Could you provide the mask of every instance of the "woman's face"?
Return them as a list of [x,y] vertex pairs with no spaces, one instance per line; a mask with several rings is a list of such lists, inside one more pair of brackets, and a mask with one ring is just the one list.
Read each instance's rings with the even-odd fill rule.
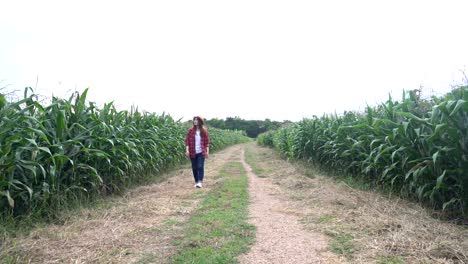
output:
[[193,124],[194,126],[198,126],[198,119],[196,118],[194,119],[193,120]]

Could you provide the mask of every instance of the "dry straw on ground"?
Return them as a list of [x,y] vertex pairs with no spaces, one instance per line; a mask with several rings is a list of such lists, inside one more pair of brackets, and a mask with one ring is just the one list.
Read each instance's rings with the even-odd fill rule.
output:
[[289,210],[301,217],[304,224],[310,230],[329,235],[331,239],[341,236],[352,237],[350,250],[343,253],[348,257],[347,261],[351,263],[468,263],[468,228],[432,218],[430,212],[413,203],[396,198],[389,198],[375,192],[355,190],[342,182],[320,175],[299,163],[292,164],[288,161],[282,160],[272,150],[252,145],[247,150],[253,152],[259,167],[269,171],[264,176],[276,183],[288,195],[290,202]]
[[[271,215],[288,218],[287,224],[276,227],[296,238],[316,234],[316,240],[305,240],[312,247],[303,247],[302,254],[317,254],[309,259],[329,263],[468,263],[468,229],[432,218],[429,212],[415,204],[395,198],[390,199],[378,193],[355,190],[344,184],[320,175],[298,164],[293,164],[280,159],[272,150],[252,144],[233,146],[207,159],[206,184],[202,190],[193,188],[190,166],[172,172],[167,179],[160,183],[134,189],[122,197],[115,197],[106,204],[106,208],[84,210],[67,219],[62,225],[35,229],[29,236],[8,241],[0,255],[11,254],[21,257],[21,262],[44,263],[167,263],[169,257],[177,252],[177,246],[172,242],[183,234],[181,226],[195,210],[204,193],[208,191],[218,172],[226,161],[239,160],[241,149],[245,147],[253,156],[262,172],[253,184],[259,194],[264,204],[255,210],[260,212],[267,207]],[[268,249],[269,237],[259,233],[259,239],[252,249],[263,248],[261,254],[275,254]],[[332,255],[329,250],[342,251],[340,256]],[[275,220],[264,216],[262,220]],[[287,235],[278,239],[288,239]],[[340,238],[345,238],[340,245]],[[299,220],[302,225],[296,225]]]

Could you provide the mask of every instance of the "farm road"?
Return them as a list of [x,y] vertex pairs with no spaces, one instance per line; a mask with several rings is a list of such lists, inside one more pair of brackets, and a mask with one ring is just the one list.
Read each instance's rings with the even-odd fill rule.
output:
[[208,192],[213,184],[214,179],[221,167],[228,161],[238,159],[242,146],[236,145],[212,155],[206,161],[205,179],[206,185],[201,189],[194,189],[193,184],[192,170],[188,164],[183,168],[169,173],[164,181],[152,185],[139,187],[130,191],[123,197],[115,197],[106,202],[101,208],[87,209],[68,217],[62,225],[53,225],[35,229],[28,237],[12,241],[3,247],[7,250],[22,257],[20,262],[31,263],[166,263],[168,258],[175,252],[175,246],[172,242],[181,234],[180,226],[192,214],[204,193]]
[[257,227],[256,242],[249,253],[240,257],[240,263],[255,263],[259,264],[280,263],[286,264],[291,263],[340,263],[339,259],[333,256],[327,249],[327,239],[323,234],[307,231],[301,226],[299,217],[290,211],[289,205],[281,195],[281,191],[279,187],[271,183],[269,179],[261,178],[254,174],[251,167],[245,162],[244,151],[242,151],[241,160],[249,178],[249,194],[251,201],[249,211],[250,223]]
[[20,237],[3,245],[3,254],[19,256],[20,263],[167,263],[170,256],[177,253],[177,245],[173,242],[183,235],[183,224],[197,209],[199,203],[220,178],[216,177],[226,162],[237,161],[243,164],[249,178],[249,222],[256,226],[256,241],[249,251],[239,257],[239,263],[422,263],[468,263],[464,252],[468,252],[468,229],[432,218],[429,212],[415,204],[396,198],[389,198],[377,193],[357,190],[340,181],[325,177],[298,164],[283,160],[271,149],[261,147],[254,142],[230,147],[213,154],[206,161],[206,172],[204,188],[194,189],[191,169],[188,164],[163,176],[163,180],[158,183],[133,189],[123,196],[109,199],[97,208],[85,209],[63,218],[62,224],[36,228],[26,237]]

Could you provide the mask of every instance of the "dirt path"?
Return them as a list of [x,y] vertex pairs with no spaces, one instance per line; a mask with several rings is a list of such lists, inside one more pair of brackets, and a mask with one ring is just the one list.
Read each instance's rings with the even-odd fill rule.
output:
[[[384,263],[388,264],[411,263],[468,263],[468,228],[434,218],[434,212],[411,202],[372,191],[364,191],[351,187],[340,178],[324,176],[319,172],[301,163],[292,163],[283,159],[272,149],[261,147],[254,143],[245,145],[246,157],[258,177],[252,177],[253,204],[252,213],[259,217],[252,220],[266,226],[271,225],[266,218],[275,217],[278,212],[294,216],[297,221],[292,221],[294,228],[285,230],[295,237],[298,230],[308,230],[315,239],[307,245],[312,252],[319,252],[315,259],[311,257],[310,263],[320,263],[321,257],[326,259],[323,263]],[[264,196],[262,189],[277,200],[270,203],[265,200],[263,208],[272,208],[264,215],[260,212],[262,207],[254,202]],[[255,245],[253,250],[258,249],[255,254],[274,253],[263,250],[261,246]],[[274,230],[270,236],[283,232],[279,226],[278,230]],[[323,241],[327,241],[328,247],[323,251]],[[274,245],[280,240],[265,242]],[[262,227],[257,234],[261,238]],[[302,256],[291,255],[291,259]],[[310,254],[306,250],[301,254]],[[300,226],[294,225],[299,220]],[[293,246],[301,247],[301,243]]]
[[6,250],[13,252],[18,256],[22,256],[17,262],[22,263],[165,263],[170,255],[174,253],[175,247],[172,241],[180,235],[180,225],[192,214],[204,193],[209,191],[220,168],[228,161],[239,157],[241,146],[233,146],[210,156],[206,161],[205,181],[204,188],[196,190],[193,186],[193,178],[191,169],[188,165],[167,175],[167,179],[160,183],[137,188],[129,192],[123,197],[117,197],[106,203],[105,208],[84,210],[65,220],[64,225],[55,225],[36,229],[28,237],[20,239],[5,246]]
[[192,173],[189,165],[165,175],[165,179],[159,183],[133,189],[124,196],[110,199],[98,207],[79,211],[63,218],[63,224],[36,228],[29,236],[7,241],[0,253],[0,257],[16,255],[15,263],[168,263],[169,256],[177,252],[177,245],[173,242],[183,235],[183,225],[196,209],[199,203],[216,183],[219,171],[227,161],[241,161],[248,173],[250,199],[249,222],[257,227],[256,241],[248,253],[239,257],[241,263],[446,263],[468,263],[468,229],[432,218],[430,212],[412,203],[396,198],[389,198],[377,193],[357,190],[344,183],[322,175],[296,163],[291,163],[282,159],[271,149],[260,147],[254,142],[231,147],[212,155],[206,162],[206,178],[203,189],[194,189]]
[[337,259],[330,254],[327,249],[327,244],[328,240],[323,234],[306,231],[301,225],[297,216],[288,212],[288,203],[278,197],[274,196],[281,192],[278,187],[274,185],[266,179],[259,178],[252,171],[251,167],[245,162],[244,155],[244,151],[242,151],[241,160],[249,178],[249,193],[251,202],[249,210],[250,223],[256,226],[257,230],[256,235],[256,243],[251,249],[249,253],[239,258],[240,263],[281,263],[285,264],[292,263],[336,263]]

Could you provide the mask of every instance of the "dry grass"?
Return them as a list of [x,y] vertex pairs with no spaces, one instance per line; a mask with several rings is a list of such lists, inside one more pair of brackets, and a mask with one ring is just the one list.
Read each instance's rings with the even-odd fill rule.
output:
[[[265,180],[277,184],[268,190],[269,194],[285,202],[283,206],[274,209],[283,213],[292,214],[300,218],[306,229],[328,235],[330,239],[329,249],[342,255],[339,262],[362,263],[468,263],[468,228],[431,218],[431,213],[415,204],[400,199],[383,197],[381,194],[356,190],[343,183],[321,175],[299,164],[293,164],[281,159],[270,149],[258,147],[254,144],[247,144],[247,151],[251,152]],[[164,263],[177,249],[173,242],[182,235],[181,225],[191,215],[214,181],[219,169],[228,160],[237,160],[242,146],[234,146],[207,159],[206,170],[206,188],[199,190],[193,188],[191,170],[187,167],[171,172],[167,179],[157,184],[134,189],[122,197],[114,197],[104,206],[97,209],[82,210],[66,217],[61,225],[49,226],[35,229],[27,236],[8,240],[0,253],[2,261],[8,256],[22,263]]]
[[[269,173],[263,175],[274,182],[285,191],[290,199],[289,211],[293,211],[302,216],[302,221],[308,229],[329,235],[338,246],[337,251],[344,250],[342,254],[346,256],[348,261],[352,263],[468,263],[468,228],[432,218],[431,213],[416,204],[396,198],[388,198],[378,193],[353,189],[344,183],[318,174],[312,170],[299,163],[291,163],[282,159],[270,149],[260,147],[251,143],[246,149],[253,153],[259,168],[269,168]],[[332,250],[335,245],[331,242],[330,246]]]
[[181,233],[181,225],[194,211],[200,201],[209,190],[220,167],[235,155],[239,156],[240,146],[234,146],[211,156],[206,163],[205,189],[193,189],[193,178],[191,169],[188,165],[181,169],[171,172],[163,182],[133,189],[123,196],[110,199],[104,208],[91,209],[83,210],[67,217],[67,221],[61,225],[53,225],[33,230],[28,236],[12,239],[6,244],[0,258],[10,257],[20,263],[28,262],[37,263],[163,263],[177,250],[173,242]]

